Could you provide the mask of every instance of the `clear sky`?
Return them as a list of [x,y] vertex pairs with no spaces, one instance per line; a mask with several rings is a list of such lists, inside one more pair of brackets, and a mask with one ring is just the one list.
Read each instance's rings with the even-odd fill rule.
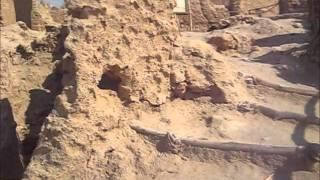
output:
[[43,1],[48,3],[53,6],[60,6],[64,4],[64,0],[43,0]]

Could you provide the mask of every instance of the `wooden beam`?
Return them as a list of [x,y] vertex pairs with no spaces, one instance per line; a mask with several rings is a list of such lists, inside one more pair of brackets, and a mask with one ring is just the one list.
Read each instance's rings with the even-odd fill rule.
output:
[[[197,147],[204,148],[214,149],[226,151],[237,151],[257,153],[266,154],[271,154],[288,155],[292,154],[303,153],[307,147],[303,146],[295,146],[287,147],[281,146],[265,145],[251,144],[232,142],[217,142],[206,140],[195,139],[187,138],[181,138],[177,137],[176,140],[177,141],[184,145]],[[171,133],[165,132],[154,130],[155,129],[146,128],[140,125],[134,124],[133,124],[129,126],[138,133],[150,136],[155,136],[159,138],[165,138],[167,134],[173,134]]]

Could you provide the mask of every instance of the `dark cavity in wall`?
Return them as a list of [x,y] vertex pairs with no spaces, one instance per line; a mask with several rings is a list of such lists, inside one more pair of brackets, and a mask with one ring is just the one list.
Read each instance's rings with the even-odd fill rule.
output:
[[16,13],[16,20],[18,21],[22,21],[26,23],[28,27],[31,27],[31,22],[32,4],[32,0],[14,0],[15,9]]
[[118,88],[121,81],[121,78],[115,74],[115,73],[111,71],[113,70],[109,70],[107,71],[103,74],[99,83],[98,86],[101,89],[106,89],[118,92]]

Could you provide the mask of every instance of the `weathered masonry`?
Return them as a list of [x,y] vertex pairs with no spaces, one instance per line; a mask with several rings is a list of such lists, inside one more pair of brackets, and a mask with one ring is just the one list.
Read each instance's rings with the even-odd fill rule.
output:
[[21,21],[26,23],[26,25],[34,30],[40,30],[44,27],[42,27],[42,23],[41,16],[38,10],[38,1],[36,0],[0,0],[0,26],[4,26],[16,23],[17,21]]
[[10,24],[12,24],[16,22],[16,16],[15,9],[15,5],[13,0],[1,0],[0,3],[0,25],[3,26]]
[[215,22],[221,19],[226,18],[230,16],[242,14],[247,15],[255,15],[263,17],[273,16],[285,13],[308,12],[308,5],[307,0],[177,0],[177,7],[173,10],[177,15],[178,20],[182,31],[205,31]]

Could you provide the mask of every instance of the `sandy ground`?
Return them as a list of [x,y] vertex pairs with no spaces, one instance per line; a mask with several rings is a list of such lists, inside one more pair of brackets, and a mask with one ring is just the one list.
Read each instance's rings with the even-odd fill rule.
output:
[[[242,113],[238,111],[235,105],[216,105],[207,103],[206,98],[195,101],[181,100],[177,99],[160,107],[158,113],[144,110],[138,117],[141,124],[146,127],[164,131],[172,132],[179,137],[199,138],[222,142],[231,141],[257,144],[287,146],[298,145],[302,145],[308,142],[319,143],[319,126],[315,125],[303,125],[291,120],[279,121],[275,121],[258,113]],[[305,53],[307,44],[309,40],[306,29],[301,28],[302,24],[297,28],[291,28],[297,24],[298,19],[287,19],[274,22],[278,32],[258,34],[260,33],[250,34],[253,28],[246,25],[241,25],[225,30],[228,31],[246,34],[252,38],[256,51],[249,53],[245,53],[223,52],[223,60],[228,61],[243,78],[247,75],[258,77],[269,82],[291,87],[317,90],[319,86],[319,68],[315,65],[308,62],[306,58],[301,54]],[[155,179],[248,179],[265,179],[273,173],[251,163],[247,163],[240,160],[232,163],[223,163],[219,165],[207,163],[189,161],[185,162],[181,165],[174,165],[178,169],[171,173],[160,173]],[[257,86],[251,87],[247,87],[248,96],[247,101],[253,102],[282,111],[289,111],[319,117],[319,98],[307,96],[292,93],[281,92],[274,89],[262,86]],[[199,43],[200,41],[205,42],[216,32],[201,33],[187,32],[182,35],[186,42],[187,41]],[[297,175],[298,179],[303,178],[317,179],[317,173],[314,175]],[[275,180],[280,177],[274,177]],[[285,175],[281,178],[286,178]]]

